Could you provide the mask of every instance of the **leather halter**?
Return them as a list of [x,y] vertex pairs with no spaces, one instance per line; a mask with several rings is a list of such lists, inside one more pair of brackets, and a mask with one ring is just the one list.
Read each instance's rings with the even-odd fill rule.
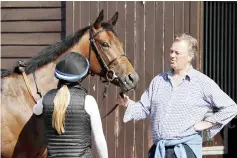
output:
[[117,60],[123,57],[124,57],[128,58],[124,55],[126,54],[123,54],[119,56],[118,56],[111,61],[110,61],[108,65],[106,64],[99,51],[98,50],[96,43],[95,37],[102,32],[106,30],[104,29],[102,29],[93,35],[93,26],[90,26],[89,30],[89,34],[90,38],[89,37],[90,43],[89,53],[89,57],[88,59],[90,64],[91,51],[93,50],[96,55],[97,59],[98,60],[101,67],[102,68],[100,74],[104,74],[107,80],[111,82],[112,81],[117,78],[118,80],[118,76],[116,76],[114,71],[109,68],[109,66]]

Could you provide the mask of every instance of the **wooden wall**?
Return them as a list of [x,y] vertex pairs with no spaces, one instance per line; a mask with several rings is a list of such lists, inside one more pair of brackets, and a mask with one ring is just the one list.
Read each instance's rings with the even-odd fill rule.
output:
[[[131,61],[139,75],[140,79],[138,86],[135,92],[128,93],[133,100],[138,100],[141,95],[150,82],[153,77],[158,74],[169,69],[168,61],[169,55],[169,50],[175,34],[185,32],[189,33],[200,40],[200,18],[200,2],[137,2],[108,2],[67,2],[66,7],[66,33],[70,34],[87,25],[90,23],[93,24],[101,9],[104,9],[105,16],[105,20],[110,19],[117,10],[119,13],[119,18],[116,26],[116,30],[119,37],[124,43],[124,48],[126,55]],[[119,108],[112,114],[102,120],[104,132],[105,133],[109,149],[109,157],[114,158],[146,158],[148,150],[152,144],[149,124],[148,120],[134,122],[132,121],[125,124],[123,122],[124,108]],[[99,104],[101,101],[104,85],[100,83],[100,82],[98,77],[89,77],[83,84],[88,87],[91,94],[97,98]],[[104,115],[114,106],[118,90],[112,85],[109,90],[109,94],[103,105],[100,109],[102,117]],[[198,60],[193,65],[198,68],[200,67],[200,59],[198,56]],[[96,155],[94,151],[94,156]]]
[[19,59],[23,60],[27,60],[31,57],[34,56],[44,48],[49,45],[59,41],[64,38],[65,30],[65,24],[64,26],[65,18],[65,7],[64,2],[57,1],[53,2],[45,2],[41,1],[37,2],[12,2],[5,1],[1,3],[1,69],[11,68]]

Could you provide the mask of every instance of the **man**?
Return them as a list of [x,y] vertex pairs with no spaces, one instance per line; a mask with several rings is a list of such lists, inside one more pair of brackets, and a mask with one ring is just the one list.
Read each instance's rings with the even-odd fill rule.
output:
[[[237,115],[237,105],[227,94],[223,92],[215,82],[208,77],[192,67],[191,63],[198,51],[197,40],[188,34],[182,34],[176,37],[171,47],[170,56],[170,63],[171,69],[167,72],[159,74],[151,81],[150,85],[142,95],[140,101],[136,102],[130,100],[128,96],[118,99],[121,106],[127,107],[124,117],[124,122],[127,122],[133,119],[136,120],[144,119],[149,115],[152,131],[153,145],[149,152],[149,158],[187,158],[202,158],[202,137],[201,133],[203,130],[207,130],[210,137],[214,137],[221,129]],[[213,115],[206,118],[204,116],[211,108],[218,108],[219,110]]]

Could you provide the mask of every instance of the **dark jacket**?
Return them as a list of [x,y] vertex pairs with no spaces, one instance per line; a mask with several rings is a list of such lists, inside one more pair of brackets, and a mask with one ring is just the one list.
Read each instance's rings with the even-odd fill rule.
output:
[[70,103],[67,108],[65,122],[65,133],[59,135],[56,130],[52,126],[52,116],[54,107],[53,102],[55,96],[58,90],[56,89],[50,91],[44,96],[43,101],[43,111],[47,135],[47,141],[48,157],[67,158],[75,157],[86,158],[92,158],[91,147],[91,132],[90,117],[85,110],[84,105],[85,107],[85,98],[86,94],[85,90],[75,87],[69,87],[71,97],[70,99]]

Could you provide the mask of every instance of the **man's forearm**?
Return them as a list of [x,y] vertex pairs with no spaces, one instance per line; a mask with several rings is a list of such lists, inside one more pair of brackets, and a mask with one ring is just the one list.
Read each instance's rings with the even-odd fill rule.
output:
[[218,123],[207,122],[209,121],[202,121],[194,125],[195,130],[198,131],[202,131],[212,127],[216,125]]
[[135,120],[139,120],[144,119],[146,118],[148,114],[147,115],[146,111],[140,102],[135,102],[131,100],[130,99],[127,105],[127,108],[124,115],[123,121],[126,122],[127,122],[134,119]]

